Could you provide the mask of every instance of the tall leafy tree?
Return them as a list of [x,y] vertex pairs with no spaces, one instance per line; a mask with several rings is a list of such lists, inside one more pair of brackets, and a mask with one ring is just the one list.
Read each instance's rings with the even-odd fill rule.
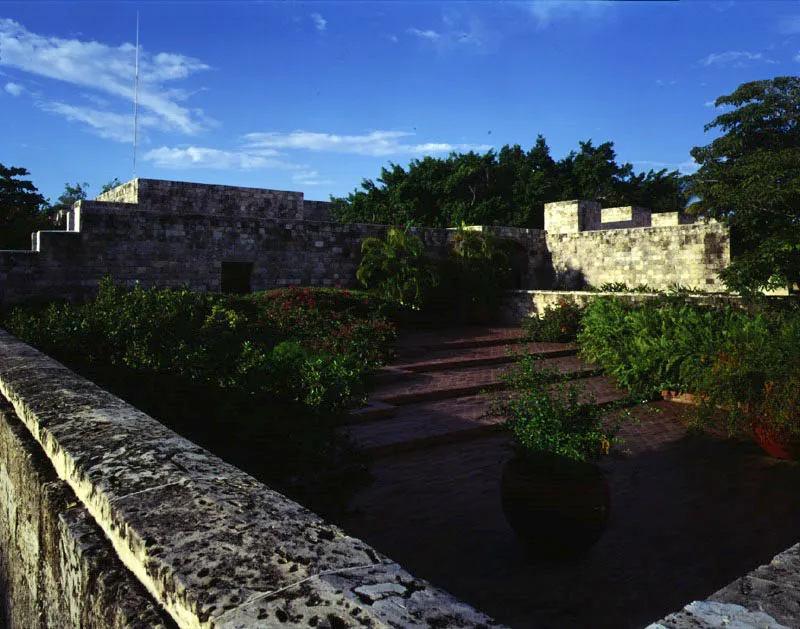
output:
[[27,169],[19,167],[7,167],[0,163],[0,249],[31,249],[31,234],[36,231],[48,228],[50,224],[48,216],[48,203],[31,181],[23,178],[31,175]]
[[519,145],[503,146],[499,151],[452,153],[446,158],[428,157],[412,160],[407,169],[394,163],[383,169],[377,181],[365,179],[360,188],[344,198],[334,198],[332,215],[342,221],[437,227],[453,227],[462,224],[502,225],[543,228],[543,205],[548,202],[572,198],[600,199],[606,206],[634,203],[658,210],[684,209],[686,201],[679,172],[659,171],[636,176],[630,164],[618,165],[611,141],[595,146],[590,141],[580,143],[580,150],[558,161],[553,159],[544,137],[539,134],[533,147],[526,153]]
[[732,93],[718,98],[714,105],[731,108],[705,126],[705,131],[716,130],[721,134],[708,145],[693,148],[691,154],[701,166],[691,179],[690,192],[700,198],[692,205],[692,210],[730,225],[734,258],[722,277],[729,289],[750,292],[766,288],[784,287],[800,280],[800,76],[784,76],[771,79],[744,83]]
[[65,189],[59,197],[56,203],[52,205],[51,209],[54,224],[58,227],[63,227],[65,223],[65,214],[71,210],[75,202],[88,199],[88,190],[89,184],[85,182],[72,185],[65,183]]

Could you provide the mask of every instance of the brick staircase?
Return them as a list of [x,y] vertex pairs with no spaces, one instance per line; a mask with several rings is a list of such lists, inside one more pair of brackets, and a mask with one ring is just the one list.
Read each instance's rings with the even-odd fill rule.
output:
[[430,448],[450,443],[480,438],[498,430],[506,419],[488,413],[492,395],[503,395],[503,374],[519,354],[526,351],[541,358],[543,366],[580,381],[581,386],[594,394],[599,404],[614,401],[625,397],[608,379],[598,375],[597,369],[577,358],[577,346],[573,344],[526,342],[520,328],[461,328],[447,331],[406,334],[399,339],[395,363],[380,370],[375,379],[375,387],[366,407],[350,412],[348,424],[340,429],[355,447],[377,457]]

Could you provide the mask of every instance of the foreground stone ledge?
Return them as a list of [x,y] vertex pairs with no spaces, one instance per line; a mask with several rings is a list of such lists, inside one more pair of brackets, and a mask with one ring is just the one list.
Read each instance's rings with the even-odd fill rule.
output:
[[0,626],[10,629],[23,628],[78,627],[112,629],[152,628],[170,629],[175,625],[117,558],[108,540],[66,484],[58,479],[47,458],[5,400],[0,400],[0,550]]
[[0,393],[10,403],[54,467],[111,542],[118,557],[181,627],[361,626],[422,627],[497,627],[495,621],[403,570],[398,564],[238,469],[164,427],[160,423],[0,329]]

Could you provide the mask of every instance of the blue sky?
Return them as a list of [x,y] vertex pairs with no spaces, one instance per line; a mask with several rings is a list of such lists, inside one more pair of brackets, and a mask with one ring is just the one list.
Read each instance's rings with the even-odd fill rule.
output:
[[629,160],[638,171],[664,167],[693,171],[689,150],[714,138],[702,129],[715,115],[713,101],[747,81],[800,73],[800,1],[684,0],[680,2],[444,2],[422,1],[366,2],[190,2],[85,2],[0,2],[0,164],[26,167],[41,193],[55,201],[66,183],[89,181],[92,195],[115,176],[124,181],[132,177],[133,100],[136,11],[140,13],[140,55],[138,176],[303,191],[310,200],[348,193],[390,161],[406,164],[415,157],[517,144],[528,150],[543,133],[556,159],[577,148],[579,140],[614,141],[620,163]]

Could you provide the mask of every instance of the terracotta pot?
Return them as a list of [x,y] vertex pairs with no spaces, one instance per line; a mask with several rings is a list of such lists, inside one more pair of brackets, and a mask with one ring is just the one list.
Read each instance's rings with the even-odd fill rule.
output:
[[603,472],[595,464],[577,464],[562,460],[556,465],[546,463],[535,464],[516,458],[507,462],[503,470],[501,485],[501,503],[507,520],[531,559],[567,559],[579,557],[589,551],[603,533],[610,513],[610,490]]
[[777,458],[791,460],[800,460],[800,438],[796,437],[785,437],[778,434],[764,426],[754,424],[752,428],[755,439],[759,446],[769,455]]

